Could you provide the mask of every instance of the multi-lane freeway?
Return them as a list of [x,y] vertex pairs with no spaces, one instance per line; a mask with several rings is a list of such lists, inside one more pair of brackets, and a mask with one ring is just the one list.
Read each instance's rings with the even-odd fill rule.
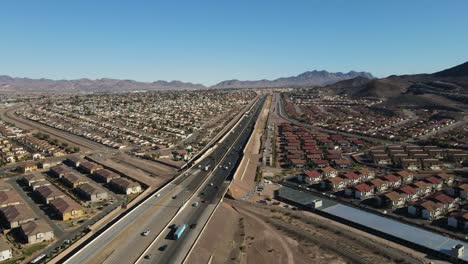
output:
[[[228,181],[242,157],[243,149],[249,138],[264,102],[265,98],[261,97],[246,113],[226,136],[221,139],[206,157],[183,173],[156,193],[153,194],[132,210],[97,236],[86,242],[83,247],[65,257],[61,262],[66,263],[181,263],[217,204],[225,192],[228,185]],[[187,229],[177,241],[172,239],[172,226],[187,224]]]

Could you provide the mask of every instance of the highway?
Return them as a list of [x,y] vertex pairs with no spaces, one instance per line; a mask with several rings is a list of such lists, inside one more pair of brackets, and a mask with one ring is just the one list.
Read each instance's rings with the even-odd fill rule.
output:
[[[189,249],[193,239],[201,229],[202,223],[199,219],[205,220],[209,212],[222,197],[227,186],[225,182],[235,169],[242,156],[242,151],[249,138],[265,99],[263,97],[252,106],[249,114],[240,119],[236,126],[221,139],[211,153],[196,165],[189,169],[163,188],[155,195],[151,196],[92,240],[85,242],[85,246],[63,259],[60,263],[132,263],[139,260],[149,252],[154,258],[148,259],[151,263],[155,262],[174,263],[175,257],[182,259]],[[197,228],[187,230],[180,240],[174,241],[165,238],[170,231],[167,227],[175,223],[186,223],[190,224],[197,223]],[[162,243],[170,244],[165,251],[153,251]],[[141,234],[146,230],[151,230],[147,237]],[[199,201],[198,207],[191,207],[194,201]],[[204,167],[209,165],[209,169],[205,171]],[[156,256],[158,252],[161,256]]]

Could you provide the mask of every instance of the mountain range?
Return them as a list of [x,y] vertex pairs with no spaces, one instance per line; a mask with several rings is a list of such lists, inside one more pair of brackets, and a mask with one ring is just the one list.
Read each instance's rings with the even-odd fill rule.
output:
[[233,80],[223,81],[210,87],[207,87],[201,84],[196,84],[188,82],[174,81],[169,82],[165,81],[145,82],[140,82],[132,80],[122,80],[105,78],[93,80],[89,79],[63,80],[18,78],[2,75],[0,75],[0,92],[113,92],[136,91],[159,90],[194,89],[203,89],[210,88],[214,89],[233,88],[252,88],[275,87],[288,87],[321,86],[331,84],[340,81],[358,77],[373,78],[372,74],[365,72],[359,72],[351,71],[347,73],[333,73],[325,71],[308,71],[296,76],[279,78],[274,80],[265,80],[245,81]]

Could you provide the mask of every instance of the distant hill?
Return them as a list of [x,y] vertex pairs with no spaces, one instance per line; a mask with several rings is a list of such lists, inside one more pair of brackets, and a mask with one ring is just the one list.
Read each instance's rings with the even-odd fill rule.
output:
[[324,71],[318,71],[314,70],[305,72],[296,76],[279,78],[274,80],[257,80],[251,81],[229,80],[221,82],[211,87],[212,88],[252,88],[275,87],[293,87],[316,86],[322,86],[332,84],[344,80],[352,79],[357,77],[374,78],[371,73],[365,72],[359,72],[351,71],[347,73],[343,73],[339,72],[335,73]]
[[199,84],[187,83],[179,81],[173,81],[169,82],[165,81],[145,82],[139,82],[132,80],[121,80],[105,78],[93,80],[89,79],[65,80],[36,79],[24,78],[16,78],[8,76],[0,76],[0,92],[120,92],[146,90],[160,90],[183,89],[200,89],[207,88],[203,85]]
[[445,70],[437,72],[433,74],[432,75],[436,77],[468,77],[468,62],[466,62],[462,64]]
[[342,95],[346,95],[352,98],[372,97],[385,100],[388,106],[407,105],[433,107],[442,109],[447,107],[447,103],[458,107],[465,108],[468,101],[468,62],[462,64],[449,69],[430,74],[398,75],[393,75],[385,78],[377,79],[369,79],[360,77],[348,80],[341,81],[325,87],[323,89],[327,94]]

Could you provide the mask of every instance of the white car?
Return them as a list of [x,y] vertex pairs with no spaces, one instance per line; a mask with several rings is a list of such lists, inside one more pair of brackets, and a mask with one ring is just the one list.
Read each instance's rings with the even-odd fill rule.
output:
[[148,230],[144,231],[142,234],[143,236],[147,236],[150,232],[149,228]]
[[199,203],[197,202],[196,202],[191,205],[194,207],[198,207]]

